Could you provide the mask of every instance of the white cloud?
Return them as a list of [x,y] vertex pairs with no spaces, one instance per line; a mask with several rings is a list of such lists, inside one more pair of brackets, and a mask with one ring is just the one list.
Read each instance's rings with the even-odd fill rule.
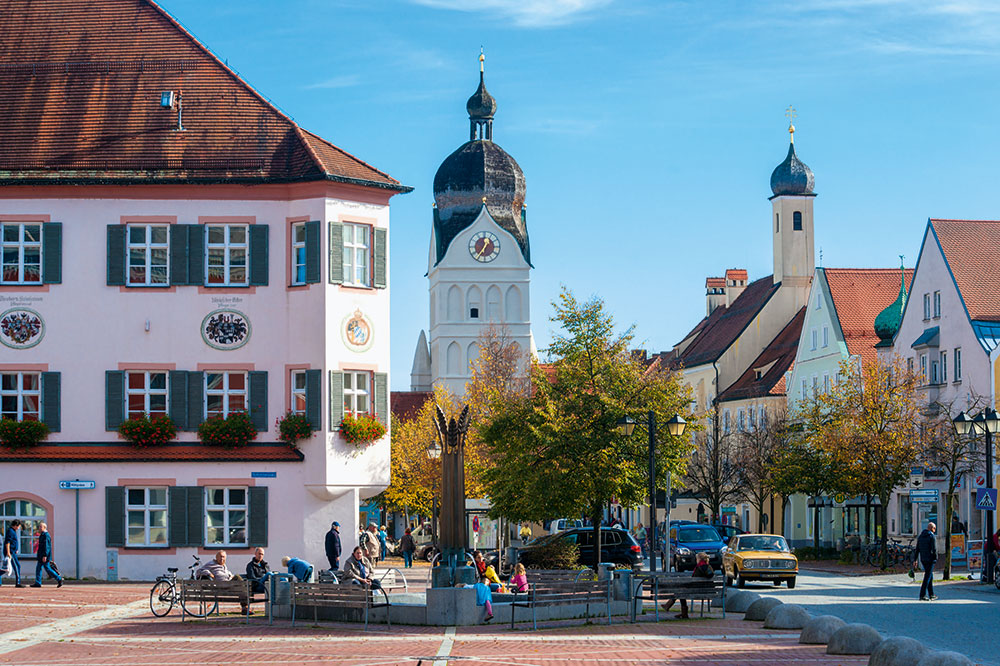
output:
[[433,8],[469,12],[479,12],[483,11],[511,19],[517,25],[523,27],[547,27],[566,24],[584,17],[594,11],[610,4],[614,0],[410,0],[414,3]]
[[357,86],[360,82],[360,76],[357,74],[349,74],[347,75],[339,75],[326,80],[307,85],[303,89],[336,89]]

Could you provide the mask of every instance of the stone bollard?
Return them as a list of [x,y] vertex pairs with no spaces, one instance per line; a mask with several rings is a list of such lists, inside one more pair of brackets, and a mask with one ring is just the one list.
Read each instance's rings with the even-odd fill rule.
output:
[[731,612],[745,613],[751,604],[759,599],[760,595],[754,592],[742,591],[738,591],[728,594],[725,605],[725,611]]
[[923,657],[919,662],[916,662],[916,666],[973,666],[973,662],[967,657],[958,653],[949,651],[940,651],[938,652],[930,652]]
[[860,655],[871,654],[883,639],[879,632],[869,625],[858,623],[851,623],[836,631],[830,638],[826,653],[837,655]]
[[837,631],[846,626],[846,622],[838,617],[830,615],[824,615],[812,619],[804,626],[799,639],[799,643],[806,644],[828,644],[833,634]]
[[923,644],[916,640],[908,637],[891,637],[879,644],[871,654],[868,666],[914,666],[930,651]]
[[767,614],[764,621],[764,627],[770,629],[801,629],[811,620],[811,615],[802,606],[795,604],[781,604],[771,609]]
[[743,620],[759,621],[763,621],[772,609],[783,604],[782,600],[772,597],[763,597],[753,602],[747,609],[744,616]]

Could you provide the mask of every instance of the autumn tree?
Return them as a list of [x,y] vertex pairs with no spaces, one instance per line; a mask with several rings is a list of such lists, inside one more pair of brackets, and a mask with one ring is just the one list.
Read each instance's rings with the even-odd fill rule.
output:
[[695,437],[695,447],[687,466],[684,485],[707,505],[713,522],[719,520],[722,505],[735,500],[740,497],[739,474],[737,462],[739,452],[736,434],[728,431],[728,427],[721,423],[718,409],[714,408],[709,412],[710,428]]
[[[756,509],[758,516],[758,531],[763,532],[765,528],[763,520],[765,513],[765,505],[771,501],[771,520],[773,521],[773,500],[776,493],[774,483],[774,461],[784,450],[789,437],[784,409],[777,409],[772,411],[762,410],[757,418],[751,418],[746,428],[737,433],[737,448],[736,459],[739,481],[738,488],[741,496]],[[770,528],[773,532],[776,527],[772,524]],[[751,408],[752,417],[756,412]]]
[[808,425],[816,412],[797,413],[795,422],[790,423],[786,431],[788,436],[783,445],[776,453],[771,466],[771,481],[774,491],[782,497],[782,509],[790,496],[801,493],[811,499],[813,507],[813,548],[819,549],[820,523],[820,498],[825,494],[833,491],[837,484],[833,458],[808,435]]
[[[493,514],[520,521],[541,521],[555,516],[588,515],[594,526],[594,543],[599,545],[603,508],[613,499],[630,508],[646,502],[648,441],[646,432],[637,427],[630,437],[616,427],[619,418],[653,411],[657,419],[657,486],[664,490],[667,473],[682,475],[689,450],[688,437],[670,437],[665,422],[676,413],[690,421],[690,393],[675,374],[655,363],[649,366],[629,352],[633,328],[616,334],[614,320],[597,297],[582,304],[565,288],[554,305],[552,320],[559,328],[548,351],[553,362],[545,368],[533,360],[530,373],[531,391],[510,393],[478,426],[491,463],[482,473]],[[601,547],[595,548],[595,567],[601,560]]]

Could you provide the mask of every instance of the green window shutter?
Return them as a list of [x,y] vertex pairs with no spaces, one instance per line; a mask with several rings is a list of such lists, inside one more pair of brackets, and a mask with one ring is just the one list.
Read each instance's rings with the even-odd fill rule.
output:
[[343,224],[332,221],[329,225],[329,282],[333,284],[343,284]]
[[321,229],[319,221],[309,221],[305,223],[305,252],[306,256],[305,277],[305,282],[308,284],[320,282],[321,270]]
[[197,431],[198,427],[204,419],[204,373],[200,371],[189,371],[187,374],[187,421],[186,426],[188,431]]
[[62,280],[62,223],[56,222],[49,222],[42,225],[42,280],[44,284],[60,284]]
[[252,548],[268,546],[268,489],[265,485],[260,487],[254,486],[249,488],[249,529],[248,534],[249,540],[248,545]]
[[187,412],[188,398],[188,371],[170,371],[168,381],[169,416],[179,430],[185,430],[187,427],[188,416]]
[[250,417],[258,432],[266,432],[268,429],[268,392],[267,379],[268,373],[263,371],[253,371],[249,373],[249,391]]
[[306,416],[313,430],[321,430],[321,383],[322,371],[317,369],[306,370]]
[[330,371],[330,395],[329,399],[330,415],[330,431],[338,430],[343,419],[344,412],[343,403],[344,380],[342,371]]
[[126,546],[125,531],[126,518],[125,511],[125,488],[120,486],[106,486],[106,547],[122,547]]
[[105,393],[106,403],[106,431],[117,431],[125,416],[124,402],[125,382],[125,373],[121,371],[106,371],[106,389]]
[[127,226],[122,224],[107,225],[107,286],[124,286],[126,282],[126,240]]
[[42,420],[49,428],[51,432],[59,432],[61,428],[61,374],[57,372],[41,372],[41,408]]
[[200,546],[204,544],[204,510],[205,493],[203,487],[187,487],[187,544],[190,546]]
[[186,284],[191,285],[203,286],[205,282],[205,225],[185,225],[187,229],[187,280]]
[[189,284],[188,255],[188,243],[189,225],[174,224],[169,226],[169,284],[174,285],[184,285]]
[[168,487],[168,546],[175,547],[193,545],[188,543],[187,526],[187,496],[188,488],[179,486]]
[[268,285],[268,277],[269,263],[268,259],[269,247],[269,227],[266,223],[249,225],[250,278],[248,284],[253,285],[264,286]]
[[374,373],[374,401],[375,411],[378,419],[383,425],[388,426],[389,397],[388,386],[388,373]]
[[387,230],[383,228],[374,228],[374,257],[373,286],[376,288],[386,288],[387,284]]

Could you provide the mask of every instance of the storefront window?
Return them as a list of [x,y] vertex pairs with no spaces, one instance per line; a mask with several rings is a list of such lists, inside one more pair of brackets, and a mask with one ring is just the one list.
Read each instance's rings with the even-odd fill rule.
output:
[[908,494],[899,496],[899,522],[901,534],[913,534],[913,506]]

